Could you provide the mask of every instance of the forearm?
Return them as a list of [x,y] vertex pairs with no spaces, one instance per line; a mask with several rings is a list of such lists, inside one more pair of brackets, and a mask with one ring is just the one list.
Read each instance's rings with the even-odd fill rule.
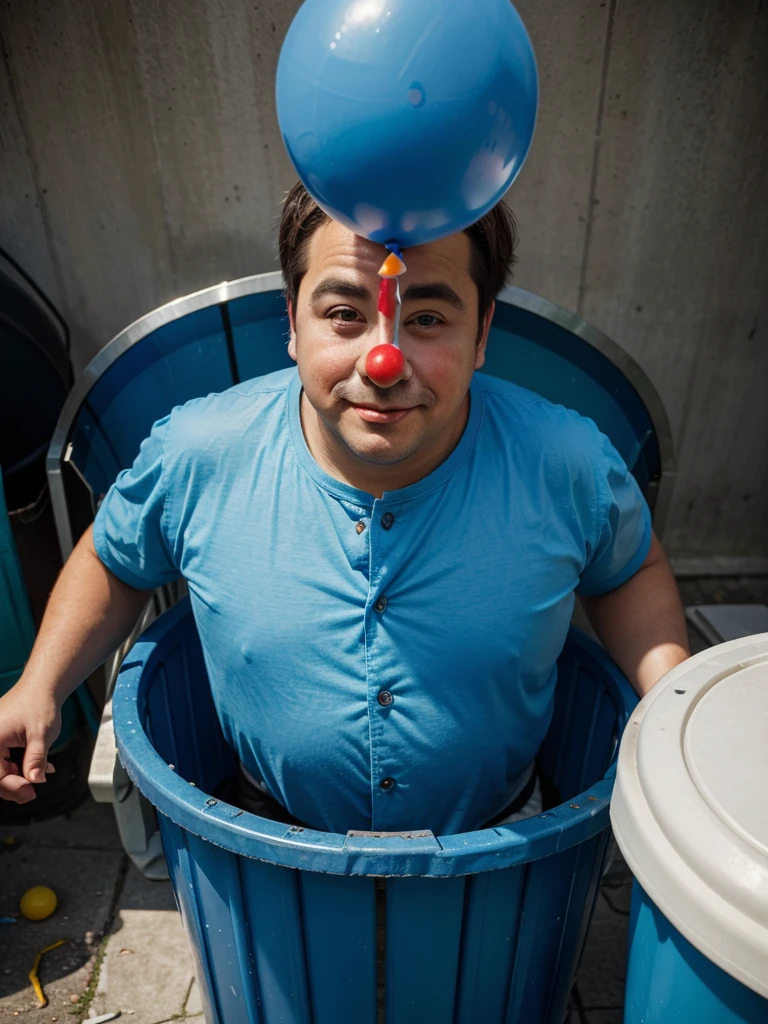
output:
[[683,608],[672,570],[655,537],[649,558],[641,569],[622,586],[605,595],[581,599],[586,613],[601,642],[642,698],[665,673],[690,656]]
[[150,591],[139,591],[123,583],[108,570],[97,556],[93,545],[92,532],[90,527],[83,536],[65,565],[51,594],[37,638],[19,684],[44,689],[55,697],[59,704],[100,664],[119,646],[132,629],[150,596]]

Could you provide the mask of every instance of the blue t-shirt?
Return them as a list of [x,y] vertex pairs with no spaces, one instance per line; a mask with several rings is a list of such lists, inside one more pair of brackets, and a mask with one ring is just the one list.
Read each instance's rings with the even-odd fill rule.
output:
[[178,407],[155,425],[131,469],[122,472],[100,506],[94,529],[95,548],[107,568],[129,585],[146,589],[183,576],[188,584],[216,707],[227,740],[248,770],[297,818],[326,831],[431,829],[437,835],[476,829],[504,808],[541,744],[552,714],[556,669],[577,593],[594,596],[616,588],[637,571],[648,553],[652,534],[648,508],[627,466],[592,421],[508,382],[478,374],[471,381],[469,421],[455,450],[427,478],[377,499],[328,475],[318,466],[305,443],[300,420],[301,383],[295,368],[268,375]]

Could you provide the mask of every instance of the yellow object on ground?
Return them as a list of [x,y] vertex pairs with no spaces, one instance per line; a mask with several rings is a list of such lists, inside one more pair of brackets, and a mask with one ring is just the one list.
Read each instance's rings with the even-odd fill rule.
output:
[[19,907],[21,914],[29,920],[40,921],[49,917],[55,911],[57,904],[57,897],[53,890],[45,886],[35,886],[26,891],[22,896]]
[[[37,974],[41,959],[43,955],[61,946],[68,940],[61,939],[37,953],[32,968],[29,973],[28,977],[33,986],[41,1008],[46,1006],[48,1002],[47,998],[44,994],[39,980]],[[40,889],[45,887],[36,887]]]

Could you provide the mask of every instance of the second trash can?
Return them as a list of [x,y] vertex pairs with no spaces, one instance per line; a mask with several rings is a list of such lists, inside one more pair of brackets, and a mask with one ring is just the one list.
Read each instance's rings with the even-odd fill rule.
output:
[[617,783],[611,814],[617,841],[636,879],[630,925],[630,949],[624,1024],[667,1024],[694,1021],[698,1024],[768,1024],[768,633],[727,642],[693,657],[669,673],[641,703],[629,722],[620,755]]

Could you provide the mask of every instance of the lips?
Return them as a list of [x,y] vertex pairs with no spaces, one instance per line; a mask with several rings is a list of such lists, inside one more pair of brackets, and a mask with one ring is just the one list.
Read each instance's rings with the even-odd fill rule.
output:
[[357,414],[363,421],[375,424],[391,424],[399,422],[407,416],[412,410],[412,408],[386,409],[381,409],[371,406],[357,405],[352,402],[352,407]]

